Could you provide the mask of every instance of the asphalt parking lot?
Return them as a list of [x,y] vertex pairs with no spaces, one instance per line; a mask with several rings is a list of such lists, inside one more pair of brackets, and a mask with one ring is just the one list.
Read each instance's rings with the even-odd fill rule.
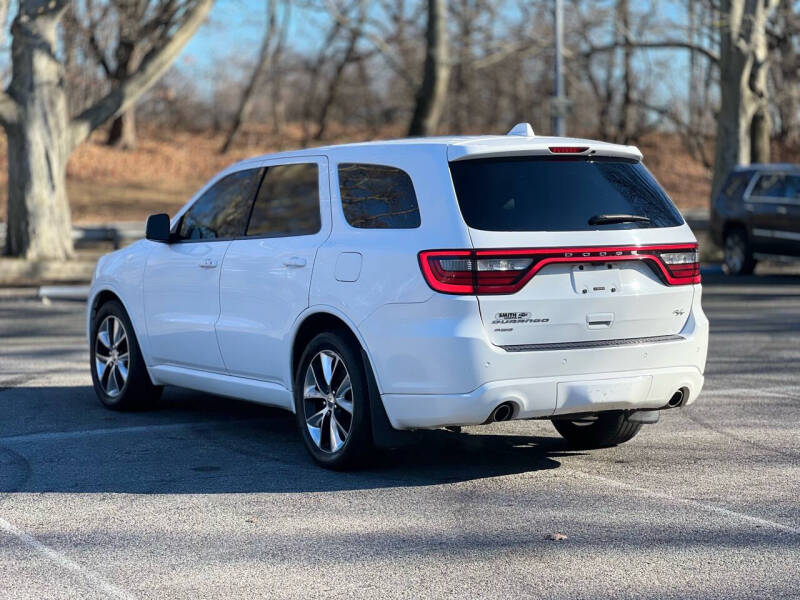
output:
[[800,598],[800,276],[772,275],[733,280],[706,274],[704,305],[711,320],[712,334],[705,391],[694,408],[669,412],[623,447],[589,452],[570,451],[547,422],[512,422],[455,432],[427,431],[413,447],[384,456],[382,465],[357,473],[330,473],[311,464],[287,413],[193,392],[168,389],[159,409],[148,413],[118,414],[102,410],[91,389],[81,303],[62,301],[46,305],[21,290],[0,294],[0,598],[422,598]]

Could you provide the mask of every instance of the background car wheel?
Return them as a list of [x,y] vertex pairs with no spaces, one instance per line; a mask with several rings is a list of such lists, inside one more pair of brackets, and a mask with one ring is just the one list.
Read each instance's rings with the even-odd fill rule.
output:
[[638,433],[642,425],[641,423],[629,422],[622,411],[611,411],[579,419],[571,420],[554,419],[552,422],[558,433],[568,441],[570,445],[580,448],[600,448],[620,444],[630,440]]
[[135,410],[145,408],[151,405],[159,398],[163,388],[152,384],[137,342],[130,319],[121,304],[113,300],[105,303],[97,310],[93,322],[90,346],[91,373],[95,391],[99,399],[106,407],[116,410]]
[[333,469],[353,468],[364,464],[373,446],[370,422],[368,389],[365,370],[358,347],[346,336],[337,332],[325,332],[314,337],[307,346],[297,366],[294,390],[297,422],[305,445],[316,462],[322,466]]
[[754,270],[756,262],[752,254],[752,249],[750,245],[745,231],[740,228],[735,228],[726,233],[724,240],[724,264],[726,273],[732,275],[742,275],[751,274]]

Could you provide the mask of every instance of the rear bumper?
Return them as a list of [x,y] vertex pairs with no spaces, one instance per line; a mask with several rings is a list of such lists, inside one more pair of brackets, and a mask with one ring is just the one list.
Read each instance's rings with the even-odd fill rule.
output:
[[689,396],[685,404],[693,403],[702,389],[708,342],[708,321],[701,308],[701,286],[696,284],[692,309],[683,329],[676,338],[652,343],[576,349],[555,349],[511,352],[490,343],[486,335],[475,298],[435,296],[425,303],[387,305],[360,324],[370,355],[383,402],[390,421],[395,428],[403,429],[484,423],[497,405],[507,401],[514,403],[514,418],[545,418],[556,415],[606,410],[662,408],[679,387],[688,388]]
[[440,395],[420,395],[386,394],[382,396],[387,414],[393,427],[397,429],[427,428],[454,425],[475,425],[485,423],[495,407],[504,402],[510,402],[514,405],[513,419],[544,418],[559,415],[610,410],[651,409],[664,408],[672,395],[680,388],[686,388],[689,393],[684,405],[694,403],[702,388],[704,377],[696,367],[685,367],[642,371],[623,371],[591,376],[549,377],[497,381],[486,384],[468,394]]

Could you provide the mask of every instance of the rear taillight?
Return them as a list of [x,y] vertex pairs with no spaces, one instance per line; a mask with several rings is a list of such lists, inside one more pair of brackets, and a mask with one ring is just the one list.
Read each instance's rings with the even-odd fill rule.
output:
[[700,279],[699,260],[697,247],[677,252],[661,252],[660,257],[672,277],[681,280],[690,280],[684,283],[699,283]]
[[451,294],[511,294],[519,291],[539,271],[550,263],[612,262],[639,260],[649,265],[666,285],[683,285],[701,283],[696,243],[630,247],[590,247],[492,250],[432,250],[419,252],[420,266],[424,277],[429,286],[436,291]]

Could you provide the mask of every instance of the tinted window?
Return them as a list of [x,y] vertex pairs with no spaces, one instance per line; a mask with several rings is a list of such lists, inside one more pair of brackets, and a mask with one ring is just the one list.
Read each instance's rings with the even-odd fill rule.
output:
[[268,167],[257,196],[247,230],[247,236],[279,236],[315,234],[321,228],[318,183],[318,166],[313,163],[304,163]]
[[762,174],[756,183],[751,193],[751,196],[777,198],[781,198],[785,196],[786,188],[786,176],[782,174]]
[[384,228],[399,229],[420,227],[420,217],[417,200],[410,176],[400,169],[388,166],[344,163],[338,167],[340,192],[343,210],[346,220],[351,226],[361,228]]
[[730,175],[723,188],[723,195],[729,198],[734,199],[741,198],[752,176],[752,172],[738,172]]
[[800,176],[787,176],[786,185],[786,198],[800,199]]
[[247,169],[225,176],[205,192],[187,211],[182,218],[179,230],[179,234],[182,239],[211,239],[236,237],[242,235],[255,191],[262,169]]
[[[576,231],[678,226],[683,223],[682,217],[655,180],[641,163],[618,158],[590,157],[565,158],[515,157],[511,158],[465,160],[451,163],[450,167],[462,215],[469,226],[478,229],[494,231]],[[651,220],[646,222],[588,225],[594,215],[643,215]]]

